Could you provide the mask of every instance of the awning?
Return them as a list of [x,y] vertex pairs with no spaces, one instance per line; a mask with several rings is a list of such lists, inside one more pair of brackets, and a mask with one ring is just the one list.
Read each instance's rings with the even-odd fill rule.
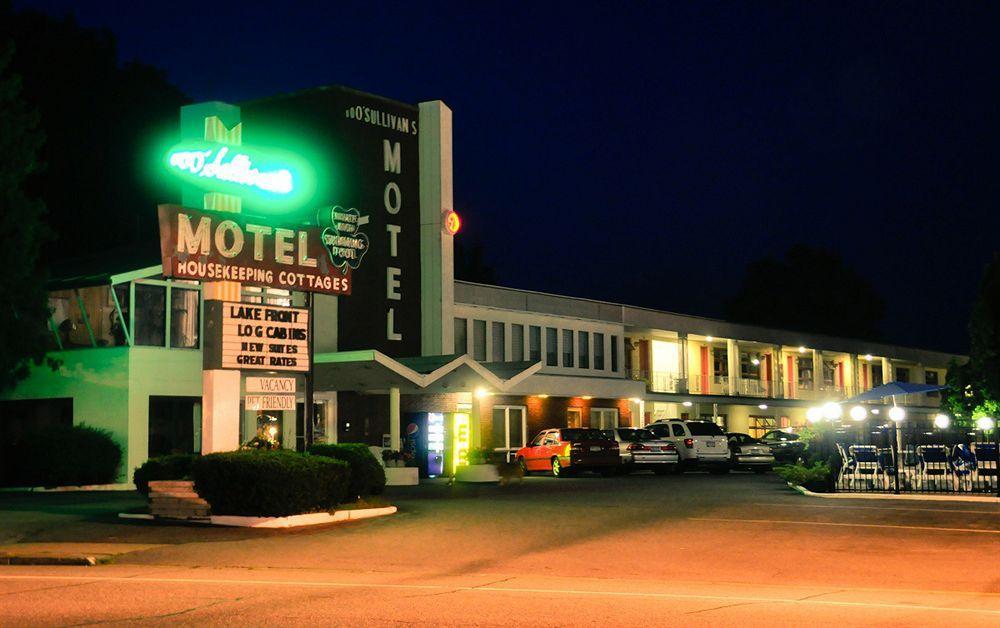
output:
[[374,392],[397,388],[404,393],[470,392],[481,386],[492,392],[504,392],[540,370],[542,362],[479,363],[467,355],[413,357],[394,359],[376,350],[362,350],[318,354],[314,356],[315,388],[319,391],[324,390],[363,391]]
[[908,382],[890,382],[848,399],[842,403],[847,403],[867,401],[881,401],[886,398],[914,394],[918,394],[936,391],[946,388],[946,386],[938,385],[910,383]]

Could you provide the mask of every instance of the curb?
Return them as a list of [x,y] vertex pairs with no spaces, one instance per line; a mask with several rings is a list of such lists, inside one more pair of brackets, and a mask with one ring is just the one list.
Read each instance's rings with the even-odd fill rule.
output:
[[36,487],[8,487],[0,488],[0,493],[51,493],[74,492],[91,492],[114,491],[133,491],[137,489],[133,483],[116,483],[114,484],[63,486],[48,488],[40,486]]
[[210,516],[210,524],[219,526],[279,529],[332,523],[370,518],[394,514],[398,509],[394,506],[352,510],[339,510],[332,513],[313,513],[280,517],[261,517],[214,515]]
[[11,556],[0,556],[0,565],[20,566],[94,566],[98,564],[98,559],[93,556]]
[[805,496],[829,499],[852,499],[885,500],[929,501],[944,502],[968,502],[977,503],[1000,504],[1000,498],[987,496],[965,495],[908,494],[880,493],[816,493],[802,487],[789,482],[787,486]]

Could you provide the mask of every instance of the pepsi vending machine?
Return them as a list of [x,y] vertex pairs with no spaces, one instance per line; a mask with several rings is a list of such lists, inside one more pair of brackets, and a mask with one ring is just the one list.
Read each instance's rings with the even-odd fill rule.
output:
[[402,418],[402,433],[404,437],[402,448],[404,454],[409,459],[414,460],[422,478],[431,478],[440,476],[445,473],[445,414],[421,412],[417,413],[406,413]]

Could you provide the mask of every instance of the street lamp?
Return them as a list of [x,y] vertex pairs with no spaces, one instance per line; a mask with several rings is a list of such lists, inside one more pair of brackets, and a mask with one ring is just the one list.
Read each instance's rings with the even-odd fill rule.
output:
[[983,431],[987,431],[993,429],[994,425],[994,420],[990,417],[981,417],[975,422],[978,428]]
[[940,413],[934,416],[933,422],[934,426],[940,429],[947,429],[950,425],[950,418],[947,414]]
[[813,423],[817,423],[821,421],[823,417],[823,412],[821,408],[817,407],[811,407],[807,409],[806,416],[808,422]]
[[852,407],[850,411],[850,416],[852,420],[857,421],[862,421],[866,419],[868,414],[867,410],[861,405],[857,405]]
[[888,414],[889,418],[893,421],[897,423],[902,422],[905,418],[906,414],[903,408],[896,406],[894,406],[889,409]]

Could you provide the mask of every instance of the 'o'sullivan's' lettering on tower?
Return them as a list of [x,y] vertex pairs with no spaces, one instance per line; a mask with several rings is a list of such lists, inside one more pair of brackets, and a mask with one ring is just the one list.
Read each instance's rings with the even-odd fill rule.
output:
[[317,227],[291,227],[251,223],[231,214],[223,216],[171,205],[160,205],[159,210],[162,266],[165,276],[185,279],[234,281],[252,285],[348,296],[351,291],[350,270],[338,268],[332,264],[322,241],[322,230]]

